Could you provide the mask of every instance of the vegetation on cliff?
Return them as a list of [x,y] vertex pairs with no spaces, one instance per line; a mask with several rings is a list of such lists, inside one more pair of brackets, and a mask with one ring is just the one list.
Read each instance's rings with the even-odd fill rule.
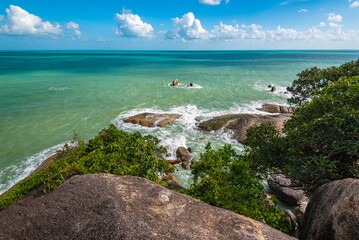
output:
[[284,129],[285,137],[281,136],[279,132],[270,124],[265,124],[253,127],[248,130],[245,144],[249,147],[245,158],[252,163],[254,168],[265,177],[271,172],[282,172],[293,180],[299,186],[304,186],[308,190],[312,190],[329,180],[341,179],[350,177],[359,178],[359,167],[358,163],[359,153],[359,77],[343,77],[336,81],[329,82],[325,87],[313,90],[311,94],[311,100],[301,105],[294,114],[292,118],[286,122]]
[[[67,179],[74,175],[78,175],[98,173],[109,173],[117,175],[129,175],[142,177],[157,182],[160,180],[160,176],[167,172],[173,171],[168,162],[161,155],[166,152],[165,148],[159,145],[159,141],[156,137],[150,136],[142,136],[138,131],[132,134],[119,130],[112,123],[108,129],[104,129],[94,138],[87,143],[78,141],[78,145],[71,150],[67,145],[63,151],[67,153],[66,154],[39,172],[25,179],[16,185],[8,192],[1,197],[0,202],[0,211],[25,196],[33,190],[43,185],[45,186],[44,191],[46,192],[54,190],[58,187]],[[62,155],[62,152],[57,153]]]

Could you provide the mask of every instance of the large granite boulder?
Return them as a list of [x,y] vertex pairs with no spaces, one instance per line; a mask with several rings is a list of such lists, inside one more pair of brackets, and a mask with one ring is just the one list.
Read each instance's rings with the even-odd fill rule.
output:
[[332,240],[346,239],[350,240],[359,239],[359,179],[345,179],[332,182],[324,185],[316,190],[307,207],[305,213],[301,231],[300,232],[300,239],[307,240],[325,239]]
[[264,224],[226,210],[208,205],[200,201],[164,188],[155,183],[148,180],[132,176],[118,176],[106,174],[75,176],[66,181],[58,189],[45,195],[33,193],[0,212],[0,239],[227,239],[295,239]]
[[205,131],[214,131],[222,129],[228,130],[232,130],[234,133],[232,137],[236,139],[240,142],[243,142],[246,138],[246,133],[249,127],[255,125],[259,125],[265,122],[269,122],[273,124],[278,130],[282,130],[285,121],[289,120],[292,114],[270,115],[244,114],[232,114],[230,115],[225,115],[216,117],[196,124],[199,129]]
[[177,148],[176,153],[176,157],[181,160],[182,164],[181,164],[184,169],[189,169],[192,161],[194,161],[194,160],[189,150],[182,146],[181,146]]
[[154,126],[163,127],[172,124],[175,120],[181,117],[181,115],[177,114],[165,114],[147,113],[144,113],[133,116],[132,116],[126,119],[124,119],[124,122],[135,124],[139,124],[146,127],[156,127]]
[[271,175],[267,182],[270,189],[277,197],[280,200],[290,205],[299,205],[304,199],[305,195],[303,190],[298,189],[294,189],[291,187],[291,180],[282,174],[275,174]]
[[265,104],[261,106],[263,107],[261,108],[257,108],[257,110],[263,111],[271,113],[293,113],[294,111],[294,109],[290,107],[280,105],[272,104]]

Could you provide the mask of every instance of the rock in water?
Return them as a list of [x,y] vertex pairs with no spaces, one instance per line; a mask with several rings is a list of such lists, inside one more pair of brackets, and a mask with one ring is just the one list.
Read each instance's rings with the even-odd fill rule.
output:
[[150,127],[158,126],[159,127],[163,127],[171,124],[177,119],[181,117],[181,115],[177,114],[165,114],[147,113],[143,113],[133,116],[132,116],[124,120],[124,122],[126,122],[134,124],[139,124],[143,126]]
[[294,111],[294,109],[290,107],[284,106],[273,104],[265,104],[261,106],[263,107],[261,108],[257,108],[257,110],[263,111],[271,113],[293,113]]
[[226,115],[215,117],[209,120],[201,122],[196,124],[199,129],[205,131],[209,131],[207,132],[219,130],[223,128],[226,130],[232,130],[234,133],[232,137],[236,139],[240,142],[242,142],[246,139],[246,135],[247,129],[251,126],[255,125],[259,125],[265,122],[270,122],[275,126],[277,130],[282,130],[285,121],[289,120],[291,116],[290,114],[274,115],[267,115],[245,114],[233,114],[229,115]]
[[262,223],[226,210],[208,205],[200,201],[164,188],[155,183],[148,180],[132,176],[118,176],[106,174],[75,176],[63,183],[61,187],[50,193],[39,196],[29,196],[12,205],[0,212],[0,239],[132,239],[259,239],[271,239],[280,240],[295,239]]
[[305,240],[334,239],[332,240],[346,239],[350,240],[359,239],[359,179],[345,179],[332,182],[324,185],[316,190],[306,209],[302,226],[300,233],[300,239]]
[[173,79],[172,86],[177,86],[179,81],[177,80],[179,79],[175,79],[174,81]]
[[268,185],[271,191],[276,195],[278,199],[290,205],[299,205],[303,200],[305,196],[304,191],[300,190],[297,190],[290,188],[291,184],[291,180],[282,174],[274,174],[276,175],[271,175],[271,176],[268,180]]

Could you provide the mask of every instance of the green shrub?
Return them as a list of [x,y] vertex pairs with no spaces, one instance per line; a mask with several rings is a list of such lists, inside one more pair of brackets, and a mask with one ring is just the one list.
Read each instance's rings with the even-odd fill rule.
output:
[[285,125],[284,130],[286,137],[279,137],[279,133],[274,128],[268,124],[250,128],[247,132],[247,139],[245,142],[249,147],[247,152],[246,159],[255,163],[256,170],[264,175],[278,170],[283,172],[298,184],[313,190],[319,185],[327,180],[333,180],[346,178],[350,177],[355,178],[359,178],[359,167],[358,163],[359,157],[359,77],[354,77],[350,78],[344,77],[337,81],[332,82],[322,89],[316,91],[311,101],[304,104],[295,112],[292,118]]
[[[186,193],[191,196],[199,199],[211,205],[227,209],[236,213],[244,215],[267,224],[282,231],[287,232],[291,229],[286,218],[286,214],[269,203],[263,191],[263,186],[250,168],[249,162],[244,161],[242,157],[239,155],[228,145],[216,151],[212,149],[210,144],[207,144],[205,153],[201,154],[200,161],[196,162],[191,166],[194,180],[194,182]],[[273,199],[274,203],[278,200]]]
[[143,136],[138,132],[132,134],[119,130],[112,123],[108,129],[103,129],[98,135],[87,143],[79,142],[77,147],[70,151],[65,150],[67,154],[49,165],[49,166],[37,173],[25,179],[16,185],[8,192],[1,197],[0,202],[0,210],[19,200],[33,190],[43,185],[45,186],[44,192],[52,191],[57,188],[67,179],[74,175],[78,175],[100,173],[109,173],[119,175],[130,175],[142,177],[157,182],[159,181],[159,177],[165,173],[173,171],[168,162],[162,156],[166,149],[158,145],[159,141],[156,137],[150,136]]

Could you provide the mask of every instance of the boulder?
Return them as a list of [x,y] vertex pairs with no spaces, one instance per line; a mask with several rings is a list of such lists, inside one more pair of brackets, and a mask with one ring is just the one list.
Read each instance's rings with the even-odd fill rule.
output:
[[303,201],[299,204],[299,207],[297,216],[300,221],[301,224],[303,221],[304,216],[307,206],[309,202],[309,200],[306,196]]
[[174,81],[173,79],[172,86],[177,86],[179,81],[177,80],[179,79],[175,79]]
[[274,85],[271,89],[271,93],[272,92],[276,91],[276,87]]
[[208,205],[200,201],[164,188],[155,183],[148,180],[132,176],[118,176],[106,174],[73,176],[62,184],[59,188],[50,193],[43,195],[31,194],[0,212],[0,239],[121,239],[267,239],[284,240],[293,238],[262,223],[226,210]]
[[319,187],[315,192],[309,203],[305,212],[302,227],[300,233],[300,239],[312,240],[321,239],[354,239],[359,239],[359,179],[346,179],[342,180],[334,181]]
[[146,127],[156,127],[154,126],[163,127],[172,124],[175,120],[180,118],[182,116],[178,114],[165,114],[147,113],[143,113],[133,116],[132,116],[126,119],[124,119],[124,122],[135,124],[139,124]]
[[168,182],[173,182],[179,185],[180,185],[180,183],[177,178],[177,177],[170,173],[166,173],[168,174],[162,178],[161,181],[161,182],[165,182],[170,183]]
[[209,131],[214,131],[222,129],[227,130],[231,130],[234,134],[231,136],[236,139],[242,143],[246,138],[246,132],[249,127],[255,125],[259,125],[265,122],[269,122],[273,124],[278,130],[282,130],[285,121],[291,118],[291,114],[271,115],[244,114],[233,114],[229,115],[226,115],[215,117],[206,121],[200,122],[195,125],[201,130],[211,132]]
[[190,152],[188,153],[193,153],[193,149],[190,147],[189,147],[186,149]]
[[193,158],[189,151],[184,147],[180,146],[176,151],[176,157],[182,161],[192,161],[193,159]]
[[291,185],[291,180],[282,174],[273,174],[268,180],[268,185],[271,191],[276,195],[278,199],[290,205],[299,205],[303,200],[305,196],[305,195],[303,190],[297,190],[290,187]]
[[180,163],[182,162],[181,159],[176,159],[178,160],[168,160],[171,165],[181,164]]
[[294,111],[294,109],[290,107],[280,105],[272,104],[265,104],[261,106],[263,107],[261,108],[257,108],[257,110],[263,111],[271,113],[293,113]]
[[191,161],[186,160],[181,162],[183,163],[181,164],[182,168],[186,169],[190,169],[190,167]]

